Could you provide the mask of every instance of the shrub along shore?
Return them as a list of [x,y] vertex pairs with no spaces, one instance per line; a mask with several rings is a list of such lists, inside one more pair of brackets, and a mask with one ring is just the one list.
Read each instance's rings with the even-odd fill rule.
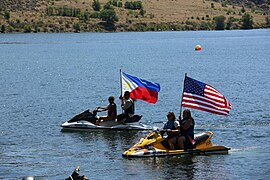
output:
[[161,2],[158,0],[140,1],[104,0],[72,0],[66,1],[62,0],[40,1],[34,1],[30,4],[26,2],[16,6],[12,5],[12,1],[4,0],[4,2],[0,7],[0,32],[4,33],[23,32],[27,33],[34,32],[34,33],[41,32],[115,32],[138,31],[176,31],[199,30],[223,30],[242,29],[265,28],[270,28],[269,4],[265,4],[258,6],[255,4],[231,4],[226,1],[208,1],[202,0],[195,4],[187,0],[182,1],[178,0],[164,0]]

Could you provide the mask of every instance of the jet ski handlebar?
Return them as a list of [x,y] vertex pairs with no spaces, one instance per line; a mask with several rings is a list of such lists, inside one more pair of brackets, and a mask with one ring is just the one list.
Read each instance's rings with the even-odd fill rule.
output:
[[102,111],[102,107],[98,106],[93,110],[97,112],[101,112]]
[[152,132],[154,132],[161,135],[162,137],[166,131],[167,133],[166,129],[157,129]]

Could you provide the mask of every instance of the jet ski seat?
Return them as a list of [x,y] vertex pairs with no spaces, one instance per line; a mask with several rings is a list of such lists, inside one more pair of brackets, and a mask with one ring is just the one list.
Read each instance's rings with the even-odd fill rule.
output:
[[[195,137],[194,136],[196,142],[195,145],[197,145],[207,140],[210,136],[211,135],[206,133],[202,133],[200,134],[196,134]],[[164,139],[161,143],[164,147],[169,148],[169,145],[167,139]],[[176,147],[177,149],[179,148],[177,147]]]
[[210,137],[210,134],[204,133],[200,133],[202,134],[196,134],[194,138],[196,142],[196,144],[194,145],[200,144],[200,143],[205,141],[206,140]]
[[137,122],[143,117],[139,115],[134,115],[133,117],[129,118],[128,118],[123,122],[126,123],[130,123]]

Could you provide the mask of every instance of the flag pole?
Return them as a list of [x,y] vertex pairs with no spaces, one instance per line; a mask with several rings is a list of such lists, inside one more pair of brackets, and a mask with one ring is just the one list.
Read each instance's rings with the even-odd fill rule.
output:
[[122,97],[122,78],[121,75],[122,77],[122,72],[120,68],[120,92]]
[[183,85],[184,83],[183,87],[182,96],[180,104],[180,111],[179,120],[181,120],[182,109],[182,105],[184,90],[185,82],[187,75],[187,73],[185,73],[184,81]]
[[[123,96],[122,98],[123,93],[122,90],[123,92],[122,88],[123,90],[122,85],[122,72],[120,68],[120,90],[121,96],[120,94],[121,102],[121,106],[123,103]],[[123,113],[123,110],[122,111]]]

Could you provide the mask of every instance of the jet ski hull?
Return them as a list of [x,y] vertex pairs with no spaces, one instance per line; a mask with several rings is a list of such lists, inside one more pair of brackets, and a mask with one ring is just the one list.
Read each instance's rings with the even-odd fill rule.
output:
[[154,129],[150,126],[145,125],[138,121],[142,118],[142,116],[136,115],[130,118],[126,118],[125,123],[120,123],[115,120],[111,121],[103,121],[98,125],[95,124],[98,119],[97,113],[98,111],[97,109],[93,111],[92,112],[88,110],[84,111],[65,122],[61,125],[62,129],[65,130],[83,131],[104,130],[150,130]]
[[126,152],[122,154],[124,158],[125,157],[158,157],[169,156],[173,156],[192,155],[199,155],[218,154],[228,154],[228,151],[231,149],[224,146],[214,146],[216,147],[205,149],[199,149],[181,150],[171,150],[165,151],[167,150],[154,149],[152,150],[144,149],[140,151],[135,152],[131,154],[130,154]]
[[96,125],[86,121],[81,121],[77,122],[74,122],[70,123],[66,122],[61,125],[62,129],[65,130],[81,131],[85,131],[104,130],[152,130],[152,127],[144,125],[140,123],[130,123],[124,124],[116,123],[108,125],[105,124],[107,123],[101,123],[100,125]]
[[154,157],[171,156],[192,155],[197,155],[218,154],[227,154],[230,149],[230,148],[224,146],[220,146],[214,145],[213,144],[210,140],[213,134],[213,133],[209,132],[205,132],[204,134],[197,135],[197,139],[196,136],[195,138],[198,142],[198,143],[194,149],[180,150],[171,150],[164,146],[162,142],[167,141],[162,137],[163,136],[159,134],[155,133],[150,133],[146,138],[142,138],[139,143],[136,144],[132,147],[123,153],[123,157]]

